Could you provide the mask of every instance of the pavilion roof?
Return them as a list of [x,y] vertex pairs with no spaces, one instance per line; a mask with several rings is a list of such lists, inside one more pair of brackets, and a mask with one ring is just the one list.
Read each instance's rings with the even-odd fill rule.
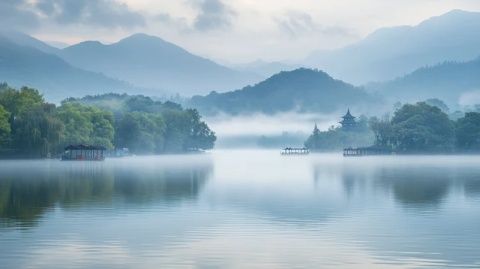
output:
[[345,119],[353,119],[357,117],[351,115],[350,110],[348,109],[346,114],[344,114],[346,115],[341,118]]
[[65,150],[105,150],[107,149],[103,146],[95,145],[87,145],[82,144],[78,145],[70,145],[66,147],[65,146]]

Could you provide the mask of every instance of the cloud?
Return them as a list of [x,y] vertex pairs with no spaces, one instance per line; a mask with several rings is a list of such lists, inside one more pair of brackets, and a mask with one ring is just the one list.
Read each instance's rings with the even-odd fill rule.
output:
[[281,18],[276,19],[278,26],[280,30],[288,34],[291,38],[301,35],[315,33],[331,36],[339,35],[342,36],[351,36],[352,32],[348,29],[342,27],[334,26],[324,26],[316,23],[311,15],[305,12],[289,11]]
[[175,17],[167,13],[160,13],[154,16],[153,15],[153,19],[169,27],[174,27],[172,28],[177,29],[183,32],[186,31],[190,31],[192,27],[188,24],[188,20],[186,18],[182,17]]
[[141,14],[131,10],[129,8],[126,4],[111,0],[38,0],[32,5],[42,16],[46,20],[50,20],[59,24],[75,24],[109,28],[131,28],[145,25],[144,17]]
[[24,30],[33,28],[38,25],[38,19],[37,15],[33,11],[29,9],[28,0],[0,0],[0,30]]
[[194,21],[193,28],[199,31],[208,31],[212,30],[229,28],[231,25],[231,19],[235,16],[235,12],[228,6],[224,4],[221,0],[193,0],[192,3],[199,11],[199,13],[196,17]]

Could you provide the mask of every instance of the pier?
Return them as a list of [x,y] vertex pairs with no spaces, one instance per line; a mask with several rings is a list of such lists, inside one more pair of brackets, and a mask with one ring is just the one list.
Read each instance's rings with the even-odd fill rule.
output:
[[343,151],[343,156],[346,157],[357,157],[362,156],[381,155],[390,155],[391,151],[388,150],[383,148],[373,147],[362,147],[356,148],[348,147],[350,148],[345,148]]
[[309,149],[304,147],[305,148],[297,148],[287,147],[281,151],[281,155],[307,155],[311,152],[310,151]]

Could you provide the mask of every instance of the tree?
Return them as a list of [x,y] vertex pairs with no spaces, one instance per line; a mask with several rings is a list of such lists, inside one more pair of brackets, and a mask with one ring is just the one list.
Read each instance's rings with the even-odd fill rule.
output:
[[466,151],[480,151],[480,113],[476,112],[470,112],[466,113],[464,117],[459,119],[456,123],[456,145],[459,150]]
[[448,114],[449,112],[449,107],[441,100],[436,98],[433,98],[425,100],[425,103],[431,106],[433,106],[437,107],[444,112]]
[[312,134],[307,140],[305,143],[305,147],[312,149],[318,149],[319,147],[320,134],[320,130],[318,128],[316,122],[312,133]]
[[8,144],[10,140],[11,131],[10,122],[9,124],[10,113],[4,109],[4,108],[1,104],[0,107],[0,149],[5,148]]
[[314,151],[323,151],[342,150],[346,147],[352,147],[367,146],[373,144],[373,136],[372,132],[368,127],[366,118],[362,117],[361,121],[359,121],[355,127],[349,130],[344,130],[344,128],[332,126],[326,131],[321,131],[315,126],[312,134],[303,145]]
[[389,149],[393,148],[395,145],[394,133],[392,125],[387,115],[384,119],[379,119],[375,117],[374,117],[369,120],[370,129],[371,128],[374,134],[375,138],[375,145],[382,148]]
[[59,143],[62,137],[64,127],[62,122],[57,118],[55,116],[55,105],[51,104],[38,104],[23,111],[15,118],[12,126],[13,128],[13,144],[18,153],[23,156],[36,157],[48,157],[57,151]]
[[439,152],[452,151],[454,147],[455,134],[454,131],[454,124],[449,120],[448,116],[437,107],[431,106],[423,102],[413,105],[409,104],[405,105],[400,109],[396,111],[391,122],[393,130],[393,137],[389,138],[395,141],[396,150],[400,152]]
[[35,89],[26,87],[22,87],[19,91],[7,86],[0,90],[0,103],[6,110],[10,112],[11,120],[19,114],[28,109],[36,105],[45,103],[42,95]]
[[115,138],[117,146],[129,148],[133,153],[147,154],[163,152],[164,146],[164,132],[165,126],[161,115],[142,112],[132,112],[130,113],[126,113],[118,122],[116,130],[116,138]]
[[113,148],[114,126],[113,114],[94,107],[86,106],[76,103],[64,103],[57,111],[57,116],[63,123],[65,127],[62,144],[64,145],[73,144],[84,144],[101,145],[109,148]]
[[209,149],[213,148],[216,139],[215,132],[211,131],[207,124],[201,120],[201,116],[196,109],[187,109],[186,112],[190,120],[190,132],[185,146],[187,150],[192,149]]

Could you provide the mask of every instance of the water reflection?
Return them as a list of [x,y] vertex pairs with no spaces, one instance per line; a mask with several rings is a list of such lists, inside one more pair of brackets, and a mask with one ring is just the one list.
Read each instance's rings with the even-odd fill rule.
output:
[[83,206],[103,206],[116,207],[130,203],[139,204],[153,202],[159,202],[168,203],[185,200],[193,200],[197,198],[199,193],[211,174],[213,167],[211,160],[207,157],[201,161],[185,162],[180,166],[178,162],[165,162],[161,159],[154,161],[143,159],[130,162],[126,160],[110,160],[104,163],[87,162],[83,163],[60,163],[53,161],[15,161],[0,163],[0,219],[3,223],[21,226],[32,226],[47,211],[52,209],[57,205],[65,209]]
[[[480,245],[480,170],[478,157],[380,157],[348,159],[335,155],[319,155],[285,158],[272,151],[222,151],[203,156],[175,156],[108,161],[104,163],[0,162],[0,221],[9,225],[0,229],[0,263],[7,268],[159,268],[297,268],[479,268],[478,250]],[[24,225],[29,229],[16,229]]]
[[385,196],[392,195],[396,202],[407,207],[417,208],[426,207],[436,207],[441,205],[450,193],[456,189],[462,189],[471,196],[480,196],[480,167],[468,157],[452,157],[452,159],[459,158],[459,162],[447,163],[443,158],[435,157],[428,161],[429,157],[399,157],[385,158],[377,157],[357,159],[350,159],[334,162],[323,159],[314,159],[312,166],[314,183],[318,184],[328,178],[335,178],[341,180],[345,194],[350,197],[360,192],[364,195],[374,191],[381,191]]
[[381,169],[378,173],[377,184],[386,189],[386,191],[391,190],[396,201],[408,207],[419,208],[433,206],[439,206],[444,200],[453,184],[453,176],[448,169],[437,170],[421,167],[411,167],[410,169],[394,168],[388,169]]
[[340,160],[332,162],[319,157],[313,161],[313,177],[315,183],[324,182],[327,174],[341,180],[344,194],[355,206],[349,208],[347,230],[340,231],[342,235],[350,237],[350,240],[363,242],[377,258],[389,264],[407,264],[411,261],[421,262],[413,267],[440,268],[449,268],[454,266],[464,268],[477,268],[479,259],[477,253],[480,240],[480,215],[477,210],[480,194],[480,168],[478,164],[479,158],[458,156],[447,157],[433,156],[423,156],[421,157],[378,157]]

